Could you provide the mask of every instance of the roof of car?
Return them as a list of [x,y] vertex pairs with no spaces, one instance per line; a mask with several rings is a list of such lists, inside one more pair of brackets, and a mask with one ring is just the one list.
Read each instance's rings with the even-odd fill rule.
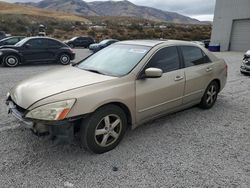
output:
[[25,39],[25,36],[10,36],[12,37],[7,37],[0,40],[1,41],[9,40],[10,39],[15,38],[19,38],[24,37]]
[[122,44],[135,45],[139,45],[144,46],[153,47],[160,44],[175,45],[173,44],[186,45],[191,45],[195,46],[196,45],[191,42],[178,40],[130,40],[126,41],[122,41],[117,43],[118,44]]
[[31,36],[33,37],[28,37],[24,38],[27,40],[34,39],[49,39],[63,43],[59,40],[54,38],[43,36]]
[[44,36],[33,36],[31,37],[27,37],[27,39],[52,39],[56,40],[56,39]]

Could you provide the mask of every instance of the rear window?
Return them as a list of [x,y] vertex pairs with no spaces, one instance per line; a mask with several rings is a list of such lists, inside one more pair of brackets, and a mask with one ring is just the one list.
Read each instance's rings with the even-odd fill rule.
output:
[[185,67],[189,67],[203,64],[211,62],[207,55],[203,52],[200,48],[191,46],[182,46],[181,48],[185,64]]

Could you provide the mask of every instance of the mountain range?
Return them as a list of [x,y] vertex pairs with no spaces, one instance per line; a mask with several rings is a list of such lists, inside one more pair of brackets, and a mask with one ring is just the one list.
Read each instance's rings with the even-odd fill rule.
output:
[[207,24],[206,22],[202,22],[198,20],[173,12],[164,11],[159,9],[143,6],[136,5],[127,0],[117,1],[102,1],[86,2],[82,0],[43,0],[39,2],[34,2],[20,3],[18,4],[23,4],[33,6],[39,8],[54,10],[67,12],[68,13],[72,13],[84,16],[111,16],[118,17],[116,16],[129,17],[134,17],[146,19],[155,21],[166,22],[178,23],[189,24]]

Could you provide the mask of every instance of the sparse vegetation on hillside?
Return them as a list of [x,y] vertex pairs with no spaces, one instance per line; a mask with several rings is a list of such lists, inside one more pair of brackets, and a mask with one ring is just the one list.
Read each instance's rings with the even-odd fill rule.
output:
[[84,22],[89,21],[82,17],[77,15],[65,13],[65,12],[52,11],[36,8],[29,6],[17,5],[9,3],[5,3],[0,1],[0,14],[4,14],[11,15],[11,14],[18,15],[26,15],[31,17],[31,18],[35,16],[36,17],[46,17],[52,19],[59,19],[67,21],[80,21]]
[[65,13],[53,11],[45,11],[40,9],[5,3],[0,3],[0,31],[2,30],[13,35],[36,35],[38,32],[38,26],[41,24],[45,25],[47,29],[46,31],[49,36],[64,40],[64,39],[68,39],[74,36],[87,35],[91,36],[97,39],[97,41],[107,38],[115,38],[120,40],[135,39],[156,39],[163,38],[167,39],[194,40],[200,40],[210,38],[211,32],[211,26],[207,25],[192,25],[174,24],[163,22],[155,22],[143,19],[123,17],[91,17],[83,18],[83,17]]

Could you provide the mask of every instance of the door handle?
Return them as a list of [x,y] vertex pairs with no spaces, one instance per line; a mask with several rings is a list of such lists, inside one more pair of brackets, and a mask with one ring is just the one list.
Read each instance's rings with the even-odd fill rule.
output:
[[175,79],[175,81],[179,81],[185,78],[182,76],[176,76]]
[[214,69],[212,67],[208,67],[206,70],[206,72],[210,72]]

